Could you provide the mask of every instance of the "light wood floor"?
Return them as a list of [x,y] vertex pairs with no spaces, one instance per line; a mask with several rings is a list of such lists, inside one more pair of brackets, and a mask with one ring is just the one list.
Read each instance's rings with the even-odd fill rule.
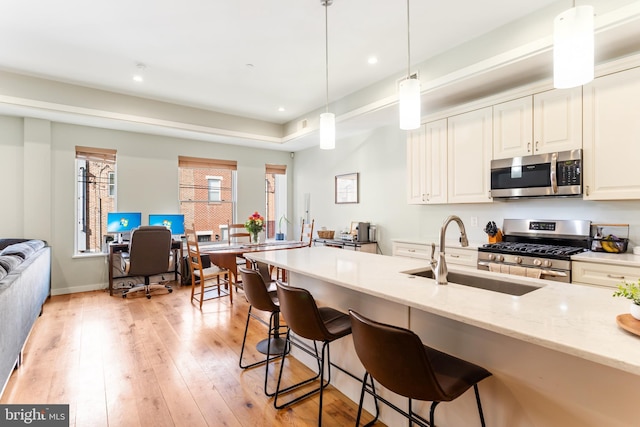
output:
[[[273,400],[263,394],[264,366],[244,371],[237,366],[248,306],[241,293],[234,295],[234,303],[230,304],[228,298],[205,301],[202,311],[190,303],[190,287],[175,287],[172,295],[160,290],[148,301],[142,294],[124,299],[99,291],[51,297],[44,306],[44,313],[37,321],[25,348],[23,365],[13,373],[0,403],[70,404],[70,425],[79,427],[188,426],[312,426],[317,424],[318,395],[278,412],[273,406]],[[354,425],[357,406],[333,387],[325,390],[323,421],[324,426],[341,426]],[[247,347],[255,360],[263,356],[255,351],[255,344],[266,336],[266,327],[252,320]],[[289,356],[286,363],[284,376],[293,381],[312,372]],[[280,362],[270,365],[270,386],[274,388]]]

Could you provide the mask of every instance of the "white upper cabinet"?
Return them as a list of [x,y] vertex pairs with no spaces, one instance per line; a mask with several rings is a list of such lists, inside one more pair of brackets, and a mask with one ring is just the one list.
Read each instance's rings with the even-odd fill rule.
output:
[[409,135],[407,143],[408,189],[408,203],[413,204],[436,204],[447,203],[447,119],[442,119],[422,125],[417,131],[412,131]]
[[531,154],[533,128],[532,97],[528,96],[499,104],[493,106],[493,143],[494,159],[518,157]]
[[552,90],[498,104],[493,106],[493,158],[497,159],[577,149],[582,147],[582,87],[577,88]]
[[491,202],[490,191],[490,163],[492,156],[492,106],[447,118],[448,130],[447,134],[448,148],[447,152],[448,162],[448,203],[474,203]]
[[407,135],[407,195],[409,204],[421,204],[425,203],[426,184],[426,149],[424,125],[419,128],[420,129],[409,131]]
[[640,199],[640,67],[600,77],[584,86],[584,120],[583,169],[584,199],[593,200]]

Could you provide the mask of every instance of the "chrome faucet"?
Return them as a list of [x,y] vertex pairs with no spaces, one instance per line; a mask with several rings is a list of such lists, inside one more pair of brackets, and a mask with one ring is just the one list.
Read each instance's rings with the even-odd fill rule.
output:
[[468,246],[468,241],[464,225],[461,219],[455,215],[451,215],[445,219],[440,231],[439,241],[439,255],[437,261],[434,257],[435,253],[435,244],[432,242],[432,249],[430,266],[437,284],[442,285],[446,285],[448,282],[447,278],[448,272],[445,259],[445,240],[446,230],[449,224],[453,221],[457,223],[460,230],[460,242],[462,247]]

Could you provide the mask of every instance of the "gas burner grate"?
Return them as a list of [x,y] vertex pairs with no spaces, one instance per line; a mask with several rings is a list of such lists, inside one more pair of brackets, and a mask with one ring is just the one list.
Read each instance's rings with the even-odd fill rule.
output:
[[584,251],[587,249],[581,247],[567,246],[562,246],[543,244],[524,243],[512,242],[501,242],[497,243],[492,243],[483,245],[484,248],[492,252],[515,254],[540,255],[567,257]]

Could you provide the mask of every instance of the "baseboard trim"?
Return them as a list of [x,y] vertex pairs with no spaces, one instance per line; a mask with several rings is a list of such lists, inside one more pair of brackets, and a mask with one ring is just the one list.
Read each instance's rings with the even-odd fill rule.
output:
[[51,294],[52,296],[68,294],[101,290],[106,290],[109,285],[102,283],[100,284],[95,284],[79,286],[62,288],[55,288],[51,289]]

